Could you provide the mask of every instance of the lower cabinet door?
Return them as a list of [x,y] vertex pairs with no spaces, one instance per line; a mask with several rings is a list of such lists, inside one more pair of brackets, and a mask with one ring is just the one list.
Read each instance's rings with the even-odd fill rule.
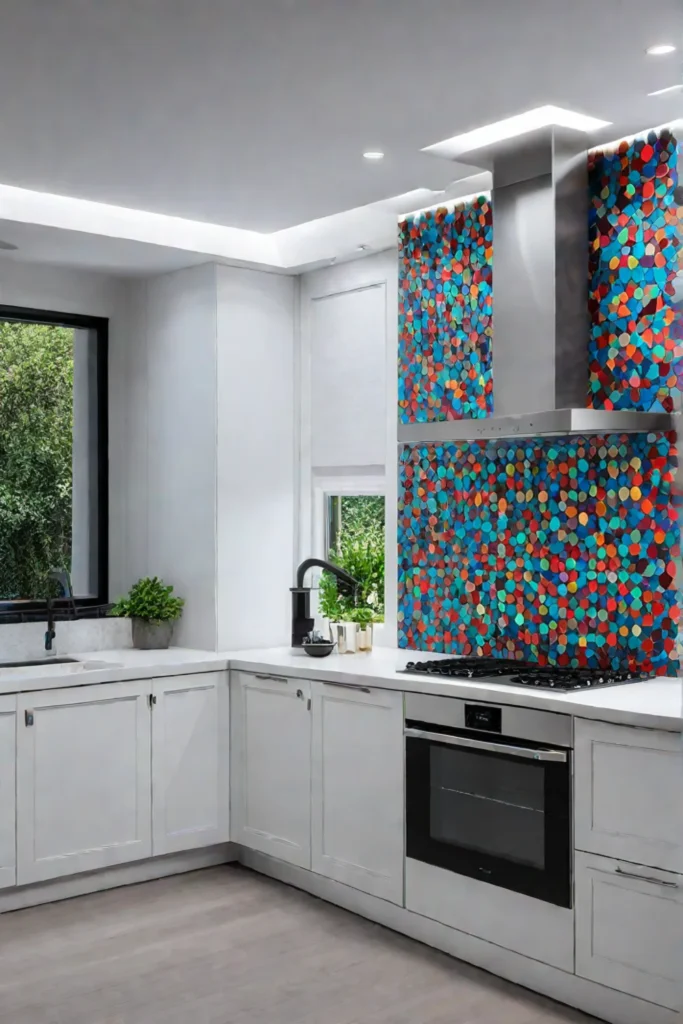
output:
[[580,976],[664,1007],[679,1009],[683,976],[683,876],[599,856],[577,853],[576,858],[576,973]]
[[313,686],[312,791],[312,867],[314,871],[368,893],[398,904],[403,905],[404,831],[404,754],[402,693],[395,691],[347,686],[315,681]]
[[26,884],[146,858],[151,855],[151,811],[149,682],[124,682],[59,689],[20,694],[17,705],[17,883]]
[[232,838],[236,843],[310,870],[310,823],[311,735],[310,683],[302,679],[280,677],[274,674],[257,674],[232,670],[231,675],[231,732]]
[[198,848],[229,841],[229,695],[227,671],[154,679],[152,689],[152,762],[153,854],[158,855]]
[[16,884],[16,800],[15,777],[16,745],[16,695],[0,696],[0,888],[12,886]]

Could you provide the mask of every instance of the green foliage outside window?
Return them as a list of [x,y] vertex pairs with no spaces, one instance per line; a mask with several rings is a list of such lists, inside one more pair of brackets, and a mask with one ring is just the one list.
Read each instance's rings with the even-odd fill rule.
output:
[[41,598],[45,596],[49,569],[56,567],[71,567],[72,496],[73,361],[73,330],[64,327],[0,321],[0,599]]
[[330,549],[328,558],[351,574],[359,583],[356,603],[352,597],[338,593],[336,577],[323,571],[319,587],[319,603],[321,614],[332,621],[355,621],[360,624],[384,620],[385,528],[385,507],[384,496],[337,496],[330,498]]

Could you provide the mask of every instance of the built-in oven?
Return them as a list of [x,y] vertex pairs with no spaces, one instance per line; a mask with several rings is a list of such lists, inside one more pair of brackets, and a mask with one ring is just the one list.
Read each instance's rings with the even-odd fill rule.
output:
[[406,857],[564,907],[571,907],[571,814],[572,728],[570,715],[451,698],[407,693],[405,697],[406,781]]

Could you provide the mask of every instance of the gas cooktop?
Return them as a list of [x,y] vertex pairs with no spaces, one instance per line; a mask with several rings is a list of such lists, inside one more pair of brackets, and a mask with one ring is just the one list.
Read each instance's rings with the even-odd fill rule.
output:
[[615,685],[644,680],[645,676],[624,670],[580,668],[557,668],[522,662],[488,657],[459,657],[419,662],[409,662],[400,672],[421,674],[449,679],[481,679],[494,677],[500,682],[511,685],[563,691],[569,691]]

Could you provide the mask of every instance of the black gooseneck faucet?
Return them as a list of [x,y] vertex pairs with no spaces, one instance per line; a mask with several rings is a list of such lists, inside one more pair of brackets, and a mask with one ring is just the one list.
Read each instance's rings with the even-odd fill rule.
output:
[[[56,599],[51,596],[48,582],[48,590],[46,597],[46,630],[44,640],[45,651],[48,657],[56,655],[56,649],[52,646],[56,636],[54,610],[54,603]],[[48,581],[55,581],[60,585],[64,597],[70,602],[71,610],[75,618],[75,605],[70,577],[66,570],[52,569],[48,575]]]
[[310,613],[310,600],[311,588],[303,586],[306,572],[313,567],[320,567],[335,575],[341,586],[341,591],[354,596],[359,583],[344,570],[335,564],[320,558],[309,558],[302,562],[297,569],[296,580],[296,586],[291,588],[292,598],[292,647],[302,646],[303,640],[314,628],[314,619]]

